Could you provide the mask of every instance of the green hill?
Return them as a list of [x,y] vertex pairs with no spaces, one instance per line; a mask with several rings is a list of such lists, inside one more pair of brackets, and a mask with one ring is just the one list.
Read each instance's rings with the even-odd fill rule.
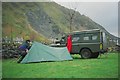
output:
[[[3,2],[2,5],[2,24],[3,22],[2,29],[3,37],[8,36],[9,38],[22,37],[25,39],[26,39],[26,36],[29,36],[30,39],[41,41],[49,42],[49,39],[52,38],[61,37],[65,32],[69,32],[69,26],[70,22],[68,19],[71,17],[68,15],[70,12],[74,12],[74,10],[70,10],[62,6],[61,6],[54,2]],[[103,27],[93,21],[88,17],[84,16],[86,15],[82,15],[78,12],[75,12],[75,14],[72,25],[72,31],[79,30],[79,31],[87,29],[101,29],[104,31],[106,31]]]

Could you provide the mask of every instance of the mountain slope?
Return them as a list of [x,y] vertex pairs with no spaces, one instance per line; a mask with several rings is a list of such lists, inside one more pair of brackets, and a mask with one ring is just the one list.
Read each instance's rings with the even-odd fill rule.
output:
[[[3,27],[3,37],[7,36],[10,38],[18,37],[22,37],[25,39],[26,36],[29,36],[31,39],[36,40],[48,42],[50,41],[48,39],[52,38],[61,37],[65,32],[69,32],[69,25],[70,23],[68,19],[70,18],[69,13],[70,12],[74,12],[73,10],[70,10],[53,2],[31,2],[11,2],[4,2],[2,5],[3,13],[2,17]],[[77,30],[93,29],[101,29],[106,32],[106,30],[101,26],[93,21],[88,17],[84,16],[86,15],[82,15],[78,12],[75,12],[74,20],[73,19],[72,27],[72,31]]]

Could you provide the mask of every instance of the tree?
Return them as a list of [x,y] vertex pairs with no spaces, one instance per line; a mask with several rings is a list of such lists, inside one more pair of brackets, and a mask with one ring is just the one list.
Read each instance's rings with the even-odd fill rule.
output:
[[70,18],[69,22],[70,24],[69,23],[70,32],[72,32],[72,25],[75,15],[76,10],[75,12],[76,8],[75,7],[75,11],[74,9],[73,13],[69,12],[69,16]]
[[[71,34],[72,31],[72,24],[73,24],[76,12],[77,7],[76,9],[76,7],[73,9],[69,7],[68,11],[69,9],[68,13],[68,17],[66,17],[66,21],[67,19],[69,23],[69,28]],[[76,5],[75,3],[74,5]]]

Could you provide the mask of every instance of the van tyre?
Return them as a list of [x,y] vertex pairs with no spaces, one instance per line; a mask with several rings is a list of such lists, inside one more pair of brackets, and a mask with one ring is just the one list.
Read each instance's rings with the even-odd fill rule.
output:
[[81,58],[86,59],[91,58],[91,51],[88,49],[82,49],[81,54]]

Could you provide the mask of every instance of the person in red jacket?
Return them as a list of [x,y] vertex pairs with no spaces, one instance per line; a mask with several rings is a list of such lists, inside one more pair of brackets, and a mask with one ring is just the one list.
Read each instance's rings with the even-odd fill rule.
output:
[[72,49],[72,38],[70,34],[67,38],[67,48],[69,52],[70,53]]

